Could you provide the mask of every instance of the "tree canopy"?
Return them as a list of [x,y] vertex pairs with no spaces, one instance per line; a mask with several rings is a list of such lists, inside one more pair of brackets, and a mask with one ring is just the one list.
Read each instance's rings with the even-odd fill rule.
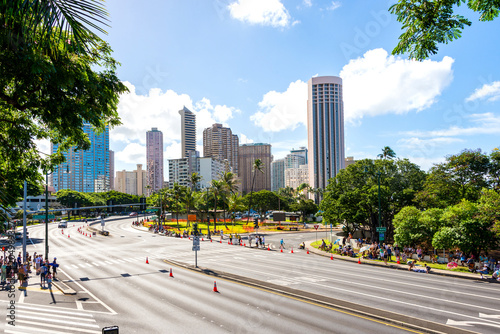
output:
[[470,20],[463,16],[456,13],[459,6],[465,3],[469,9],[480,14],[479,21],[490,21],[498,17],[500,10],[500,1],[496,0],[400,0],[390,7],[390,12],[396,15],[398,20],[402,25],[403,32],[400,36],[398,45],[393,50],[392,54],[403,54],[408,53],[410,58],[418,60],[423,60],[437,53],[439,44],[446,44],[461,37],[462,32],[465,27],[473,24]]
[[[0,129],[0,188],[7,193],[16,193],[25,179],[34,184],[44,182],[39,170],[47,171],[64,160],[62,152],[73,146],[77,149],[87,149],[91,146],[88,137],[83,130],[83,123],[90,123],[98,132],[121,123],[116,110],[120,94],[128,91],[116,75],[117,62],[110,56],[112,51],[109,45],[92,33],[102,20],[105,11],[93,1],[80,1],[78,5],[69,0],[56,1],[4,1],[0,6],[0,42],[3,46],[0,50]],[[44,139],[60,145],[57,153],[46,156],[37,150],[36,140]]]

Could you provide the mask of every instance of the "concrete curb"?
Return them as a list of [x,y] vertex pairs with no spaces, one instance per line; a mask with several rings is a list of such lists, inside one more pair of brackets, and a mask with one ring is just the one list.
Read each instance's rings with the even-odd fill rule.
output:
[[356,315],[365,317],[421,332],[437,334],[445,333],[456,334],[460,333],[469,334],[474,332],[438,323],[375,308],[329,297],[281,286],[271,283],[224,272],[201,267],[196,267],[175,261],[167,260],[163,260],[165,263],[225,280],[247,285],[274,293],[283,295],[307,302],[314,303],[329,307]]
[[[455,278],[472,280],[481,281],[486,281],[474,274],[465,273],[451,272],[445,270],[437,269],[432,268],[429,274],[433,275],[437,275]],[[365,265],[376,266],[391,269],[408,271],[408,266],[400,264],[392,263],[387,265],[372,260],[362,259],[361,264]],[[317,240],[312,240],[305,242],[305,247],[309,249],[310,253],[326,257],[331,257],[332,253],[325,252],[311,246],[311,243]],[[359,258],[354,258],[333,254],[334,259],[357,263]]]
[[76,295],[76,291],[71,288],[65,283],[62,281],[58,279],[58,281],[54,281],[51,283],[65,295]]

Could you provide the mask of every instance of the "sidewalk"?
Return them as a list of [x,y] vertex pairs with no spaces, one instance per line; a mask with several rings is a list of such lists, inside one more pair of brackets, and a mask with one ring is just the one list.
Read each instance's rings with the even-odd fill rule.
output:
[[[482,280],[478,274],[461,272],[454,272],[446,270],[432,268],[429,274],[451,277],[456,278],[475,280],[483,281],[488,282],[493,282],[488,280]],[[387,265],[382,262],[366,259],[361,259],[361,265],[368,265],[382,267],[399,270],[404,270],[408,271],[408,265],[404,264],[398,264],[394,262],[389,262]],[[308,252],[327,257],[331,257],[332,253],[320,250],[311,246],[311,243],[317,240],[312,240],[305,242],[305,247],[310,250]],[[336,260],[350,261],[351,262],[358,263],[359,258],[355,258],[347,256],[342,256],[337,254],[333,254],[333,258]]]

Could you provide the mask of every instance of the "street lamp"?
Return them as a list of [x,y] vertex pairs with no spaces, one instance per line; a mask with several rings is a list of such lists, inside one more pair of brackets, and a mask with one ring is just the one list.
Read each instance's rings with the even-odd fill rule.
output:
[[48,176],[52,174],[54,172],[50,173],[49,174],[46,170],[46,187],[45,196],[46,194],[45,201],[45,258],[47,262],[48,260],[49,247],[48,244],[48,190]]

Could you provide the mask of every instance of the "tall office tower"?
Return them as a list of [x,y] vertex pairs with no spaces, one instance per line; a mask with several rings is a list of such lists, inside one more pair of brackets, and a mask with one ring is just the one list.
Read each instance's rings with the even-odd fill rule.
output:
[[178,112],[181,116],[181,140],[182,154],[182,158],[185,158],[189,156],[188,151],[196,151],[196,115],[185,107]]
[[156,128],[152,128],[152,130],[148,131],[146,135],[146,146],[147,150],[146,154],[147,164],[148,179],[147,184],[149,187],[148,192],[148,196],[153,193],[158,191],[162,188],[164,180],[163,146],[163,133]]
[[110,150],[109,151],[109,157],[110,171],[109,175],[110,185],[110,190],[114,190],[115,175],[114,160],[114,151]]
[[344,117],[342,87],[342,79],[334,76],[324,76],[322,77],[313,77],[308,82],[307,120],[308,138],[308,150],[309,184],[311,187],[324,189],[328,185],[328,181],[332,178],[336,176],[340,169],[344,168],[345,162],[344,135]]
[[273,192],[285,187],[285,159],[280,159],[273,161],[271,164],[271,191],[274,191]]
[[[50,180],[50,184],[54,187],[55,191],[62,189],[69,189],[81,192],[105,192],[110,190],[109,131],[108,126],[101,134],[97,134],[89,123],[85,123],[83,129],[90,139],[91,147],[87,150],[75,150],[71,147],[68,151],[63,153],[66,159],[64,163],[60,164],[51,175]],[[56,152],[58,148],[58,144],[51,144],[51,149],[52,153]]]
[[263,164],[263,172],[257,171],[253,191],[267,190],[271,190],[271,164],[272,160],[271,151],[271,144],[255,143],[252,144],[246,144],[239,146],[238,159],[238,168],[239,172],[238,174],[241,180],[241,190],[243,194],[249,193],[252,188],[253,166],[256,159],[260,159]]
[[210,157],[221,160],[228,160],[231,167],[234,173],[238,174],[238,154],[239,140],[237,135],[233,135],[231,129],[222,126],[222,124],[214,123],[211,128],[206,128],[203,132],[203,157]]
[[137,195],[141,196],[146,194],[147,176],[147,171],[142,169],[142,164],[137,164],[137,169],[133,171],[127,171],[125,170],[116,172],[115,187],[116,191],[133,195]]

